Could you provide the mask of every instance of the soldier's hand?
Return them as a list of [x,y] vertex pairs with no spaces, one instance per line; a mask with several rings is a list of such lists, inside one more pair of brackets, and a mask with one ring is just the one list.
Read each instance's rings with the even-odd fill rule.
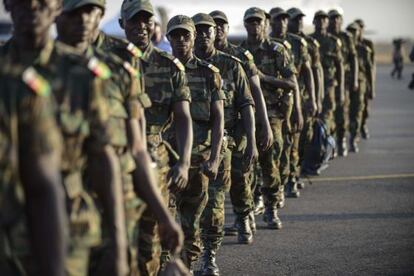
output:
[[203,163],[201,167],[201,168],[204,174],[210,178],[211,180],[215,180],[217,176],[220,162],[215,160],[208,160],[204,162]]
[[263,124],[263,126],[261,129],[260,137],[260,141],[259,143],[261,151],[265,151],[269,149],[272,146],[274,138],[272,130],[269,124]]
[[168,175],[167,178],[169,183],[170,183],[169,187],[171,192],[175,193],[176,192],[183,191],[187,187],[188,179],[188,174],[189,166],[178,162],[171,170]]
[[243,173],[248,172],[251,168],[253,164],[254,164],[258,157],[258,153],[257,146],[254,144],[249,143],[249,144],[246,149],[243,158],[243,163],[242,170],[243,168]]
[[318,112],[317,109],[318,109],[317,105],[315,101],[308,101],[306,104],[306,108],[308,113],[307,114],[312,117],[316,116],[317,112]]
[[303,128],[304,122],[302,112],[300,110],[296,110],[294,113],[294,120],[293,133],[295,133],[300,132]]
[[181,251],[183,244],[183,234],[181,229],[179,225],[170,217],[170,218],[165,219],[165,221],[159,221],[158,228],[158,230],[162,246],[169,251],[174,254],[178,253]]

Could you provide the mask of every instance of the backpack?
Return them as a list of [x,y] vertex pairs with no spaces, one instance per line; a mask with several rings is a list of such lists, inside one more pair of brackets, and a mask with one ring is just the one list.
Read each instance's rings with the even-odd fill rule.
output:
[[333,158],[334,152],[336,148],[336,144],[335,140],[332,136],[328,135],[327,128],[323,121],[319,119],[316,119],[313,128],[313,137],[307,150],[302,164],[302,174],[307,175],[318,175],[329,166],[328,164],[329,160]]

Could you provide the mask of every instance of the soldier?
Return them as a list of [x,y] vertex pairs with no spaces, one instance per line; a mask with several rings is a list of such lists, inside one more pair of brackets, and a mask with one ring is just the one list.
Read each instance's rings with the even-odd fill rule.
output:
[[308,143],[312,138],[313,118],[315,115],[317,107],[316,106],[313,75],[310,63],[310,57],[307,50],[307,43],[305,39],[299,36],[287,32],[289,14],[280,8],[274,8],[269,12],[272,16],[271,21],[272,30],[270,37],[284,44],[287,50],[291,54],[296,68],[304,117],[304,128],[301,132],[292,133],[292,143],[290,151],[290,172],[288,181],[286,184],[286,196],[296,198],[300,196],[297,185],[299,179],[300,171],[299,165],[300,161],[300,156],[299,152],[300,142],[304,143]]
[[[149,190],[149,198],[143,194],[149,206],[165,226],[166,230],[161,233],[163,242],[168,239],[167,247],[172,250],[176,250],[169,245],[179,246],[179,234],[177,225],[169,215],[166,209],[160,201],[160,197],[154,188],[156,184],[151,172],[149,156],[146,152],[145,140],[138,125],[145,125],[145,120],[141,106],[148,107],[150,102],[147,95],[142,93],[139,80],[139,72],[134,69],[130,63],[123,61],[109,52],[105,52],[98,48],[91,47],[90,42],[96,33],[100,34],[104,41],[110,41],[117,45],[125,43],[114,38],[105,39],[106,35],[98,31],[98,26],[105,8],[105,1],[87,0],[69,0],[64,2],[63,12],[57,19],[58,40],[76,47],[80,52],[84,52],[86,56],[94,55],[106,62],[113,73],[110,79],[112,85],[107,87],[109,100],[111,142],[117,153],[121,166],[128,239],[129,245],[130,273],[135,274],[137,270],[136,261],[137,256],[136,225],[143,211],[144,203],[136,196],[135,191]],[[105,274],[105,271],[98,271],[106,266],[100,265],[106,262],[107,255],[110,251],[108,242],[95,251],[91,274]],[[89,30],[90,37],[86,36],[76,36],[78,29]],[[133,174],[137,175],[135,179],[140,181],[133,182]],[[130,149],[138,149],[135,155]],[[139,169],[135,167],[134,156]],[[69,24],[73,22],[79,22],[76,24]]]
[[[53,276],[63,276],[66,245],[65,237],[67,233],[64,195],[59,169],[61,150],[61,137],[55,121],[53,101],[50,92],[50,84],[32,68],[26,69],[15,64],[8,64],[0,59],[1,66],[0,71],[0,198],[0,235],[1,239],[0,250],[0,274],[6,276],[31,274]],[[34,72],[39,77],[35,80],[40,82],[42,86],[35,86],[30,82],[30,72]],[[21,236],[24,230],[28,231],[27,236]],[[23,191],[24,200],[21,196]]]
[[331,134],[335,127],[334,113],[336,109],[336,103],[335,90],[337,86],[339,90],[339,103],[342,105],[344,101],[344,73],[342,61],[343,60],[341,51],[342,45],[341,40],[327,32],[328,23],[328,15],[323,11],[317,11],[314,16],[313,23],[315,27],[315,32],[310,35],[317,40],[320,45],[319,51],[324,72],[324,94],[323,107],[321,117],[326,126],[328,133]]
[[367,91],[368,84],[372,78],[372,73],[373,65],[371,49],[367,45],[363,43],[361,33],[361,29],[359,25],[355,22],[347,26],[347,30],[352,33],[356,45],[357,55],[358,55],[359,69],[358,79],[359,83],[358,85],[359,89],[350,95],[350,152],[359,152],[358,145],[364,109],[365,99]]
[[[249,81],[251,92],[255,102],[256,112],[256,124],[258,127],[256,134],[256,138],[258,142],[258,146],[261,150],[265,150],[269,149],[273,142],[273,136],[268,119],[266,106],[261,88],[257,69],[253,57],[249,51],[233,44],[229,42],[227,38],[229,30],[229,23],[226,15],[221,11],[216,10],[210,13],[214,20],[217,27],[217,33],[215,41],[215,48],[223,52],[232,55],[240,59]],[[252,202],[252,195],[254,187],[254,183],[238,183],[230,187],[230,195],[235,214],[239,213],[243,213],[250,209],[250,223],[253,233],[255,232],[256,228],[254,215],[253,211],[254,205]],[[226,228],[226,235],[237,235],[237,227]],[[251,191],[244,185],[248,185],[251,184]]]
[[368,77],[367,92],[365,96],[364,103],[364,109],[362,117],[361,128],[361,137],[364,139],[369,139],[370,135],[369,136],[369,131],[367,125],[367,119],[369,118],[370,112],[371,101],[375,98],[376,92],[376,65],[375,50],[374,43],[370,40],[364,37],[364,33],[365,25],[363,19],[356,19],[355,22],[360,26],[361,30],[361,40],[363,44],[367,46],[370,50],[370,55],[371,65],[370,74]]
[[[274,143],[270,149],[260,153],[259,160],[263,174],[263,184],[262,191],[265,198],[265,210],[264,219],[270,229],[281,229],[282,224],[277,215],[277,204],[280,208],[284,203],[283,186],[281,180],[281,176],[286,177],[288,174],[288,162],[282,165],[280,162],[282,154],[288,155],[287,149],[289,141],[290,125],[289,119],[294,103],[292,90],[295,91],[295,113],[297,124],[293,127],[297,129],[302,129],[303,122],[295,74],[295,69],[284,47],[279,43],[269,40],[264,34],[266,16],[264,11],[256,7],[247,9],[244,16],[244,24],[248,35],[247,40],[242,42],[241,46],[249,50],[254,57],[258,69],[264,96],[266,102],[270,124],[274,135]],[[284,160],[288,160],[287,156]]]
[[[173,56],[154,47],[151,40],[154,29],[154,10],[152,4],[147,0],[124,0],[121,9],[121,26],[125,31],[127,39],[140,49],[143,53],[141,58],[145,84],[145,90],[153,105],[145,110],[145,115],[147,122],[146,131],[149,150],[158,167],[158,184],[166,204],[168,201],[168,182],[171,193],[182,191],[187,187],[193,136],[190,109],[190,91],[187,85],[187,80],[184,67],[180,61]],[[138,263],[140,271],[143,275],[156,275],[160,267],[160,258],[161,250],[158,238],[156,233],[157,225],[153,212],[147,209],[144,213],[139,226],[139,239],[138,246],[140,253],[138,257]],[[171,147],[161,136],[169,126],[174,114],[175,130],[178,153],[178,159],[175,165],[170,169],[168,151]]]
[[[225,131],[227,146],[224,150],[224,155],[217,178],[209,183],[209,194],[210,200],[202,219],[202,238],[204,247],[203,258],[204,262],[203,269],[205,273],[218,273],[218,269],[214,261],[214,256],[222,241],[224,233],[224,203],[225,193],[230,187],[232,183],[250,183],[246,178],[251,175],[251,167],[257,155],[253,107],[254,103],[248,84],[248,80],[240,62],[237,58],[217,50],[214,45],[216,36],[216,24],[210,14],[198,13],[192,17],[196,28],[195,55],[214,65],[220,70],[223,81],[223,90],[226,97],[224,104]],[[237,216],[239,226],[239,243],[252,243],[252,236],[248,217],[251,208]]]
[[343,21],[342,15],[336,10],[331,10],[328,12],[329,18],[329,23],[328,32],[337,37],[341,40],[342,48],[343,63],[345,75],[345,85],[344,102],[341,106],[340,101],[340,91],[338,85],[335,92],[336,100],[335,120],[336,130],[337,152],[339,156],[346,156],[348,152],[347,147],[347,134],[349,127],[349,96],[352,91],[356,91],[358,88],[358,65],[356,51],[352,35],[345,31],[341,31],[341,28]]
[[[66,275],[87,275],[90,248],[100,243],[100,219],[94,203],[82,178],[87,170],[90,177],[88,182],[101,201],[105,217],[111,226],[109,232],[113,246],[113,257],[107,263],[107,271],[114,275],[122,275],[126,272],[125,247],[125,234],[122,192],[120,186],[119,163],[112,148],[109,144],[107,125],[108,114],[102,88],[107,84],[106,80],[111,73],[107,66],[94,57],[90,59],[86,59],[77,54],[76,50],[60,43],[51,41],[48,36],[48,30],[55,17],[60,11],[61,3],[55,0],[27,2],[8,0],[5,5],[11,13],[15,28],[14,34],[10,41],[1,49],[1,55],[12,61],[32,65],[52,84],[52,91],[57,104],[56,111],[57,122],[63,135],[63,149],[61,166],[62,180],[66,193],[67,206],[70,223],[70,240],[68,256],[66,260]],[[25,18],[39,18],[32,24],[26,23]],[[32,74],[31,78],[36,78],[36,74]]]
[[189,268],[196,260],[201,251],[200,226],[200,220],[205,207],[208,203],[209,208],[217,208],[216,204],[224,205],[220,198],[208,197],[208,186],[209,178],[214,181],[218,172],[224,129],[224,116],[223,101],[225,97],[221,87],[221,78],[217,67],[194,56],[193,51],[196,35],[195,26],[191,18],[183,15],[176,15],[167,24],[167,37],[171,44],[175,56],[184,64],[192,99],[191,108],[191,114],[193,122],[193,135],[194,139],[189,176],[189,181],[187,189],[176,194],[176,204],[181,222],[185,235],[184,259]]

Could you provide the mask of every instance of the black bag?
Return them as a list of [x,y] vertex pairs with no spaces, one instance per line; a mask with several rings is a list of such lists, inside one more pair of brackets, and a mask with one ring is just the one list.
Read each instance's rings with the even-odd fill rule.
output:
[[313,128],[313,137],[311,142],[305,155],[302,165],[302,174],[307,175],[318,175],[329,166],[328,164],[329,160],[333,158],[333,155],[336,147],[336,143],[334,138],[328,134],[326,126],[321,119],[316,119]]

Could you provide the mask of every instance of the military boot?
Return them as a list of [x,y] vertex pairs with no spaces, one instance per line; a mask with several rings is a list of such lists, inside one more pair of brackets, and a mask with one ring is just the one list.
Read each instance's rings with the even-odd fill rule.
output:
[[338,155],[344,157],[348,155],[347,142],[346,138],[342,138],[341,140],[339,137],[337,143],[338,147],[337,149]]
[[237,215],[236,221],[236,225],[238,233],[238,242],[241,244],[248,244],[252,243],[253,239],[253,236],[251,228],[250,229],[249,215]]
[[300,193],[297,187],[297,183],[295,178],[292,178],[287,184],[285,189],[286,197],[291,198],[298,198],[300,197]]
[[353,137],[351,137],[350,142],[350,152],[358,153],[359,151],[357,138]]
[[282,191],[278,196],[278,198],[276,206],[279,209],[281,209],[285,207],[285,202],[286,204],[284,193],[284,191]]
[[369,131],[366,125],[363,125],[361,128],[361,137],[366,140],[368,140],[370,137]]
[[218,276],[219,274],[219,269],[217,264],[216,263],[216,250],[205,248],[201,259],[202,263],[202,269],[201,274],[204,276]]
[[255,215],[253,211],[252,210],[249,214],[249,222],[251,230],[253,235],[256,233],[256,228]]
[[267,223],[267,227],[270,229],[281,229],[282,227],[282,223],[278,216],[278,213],[277,208],[273,207],[266,207],[266,209],[263,217],[264,221],[265,222]]
[[224,227],[224,235],[227,236],[236,236],[238,232],[237,230],[236,219],[233,224],[230,226],[228,226]]
[[305,187],[306,186],[304,181],[298,177],[296,177],[297,188],[300,189],[304,189]]
[[257,215],[263,214],[265,208],[264,204],[263,197],[262,195],[257,195],[259,196],[255,196],[254,201],[255,210],[254,208],[254,214]]

